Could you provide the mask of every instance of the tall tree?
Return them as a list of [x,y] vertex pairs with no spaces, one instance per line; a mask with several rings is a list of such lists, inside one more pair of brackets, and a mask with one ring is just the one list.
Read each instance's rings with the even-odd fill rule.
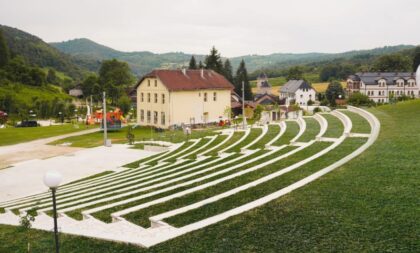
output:
[[412,68],[414,72],[415,72],[420,64],[420,46],[417,46],[415,49],[414,54]]
[[47,73],[46,81],[51,84],[58,84],[58,82],[55,70],[50,68]]
[[291,80],[294,79],[296,80],[303,79],[303,69],[299,66],[294,66],[289,69],[287,75],[287,80]]
[[201,60],[200,60],[198,65],[198,69],[203,69],[204,67],[204,66]]
[[406,56],[405,56],[398,54],[391,54],[389,55],[384,55],[378,58],[374,63],[373,68],[375,71],[386,72],[400,72],[409,71],[411,68],[411,64],[410,59]]
[[118,61],[115,59],[110,60],[106,60],[102,62],[99,72],[99,83],[103,89],[103,90],[107,92],[108,96],[112,99],[112,104],[115,104],[119,97],[124,93],[124,89],[134,81],[134,77],[132,76],[131,72],[127,63]]
[[194,56],[192,56],[189,63],[189,69],[197,69],[197,65],[196,60]]
[[331,81],[333,82],[330,82],[325,93],[325,95],[330,104],[334,106],[336,104],[335,101],[337,99],[341,97],[342,98],[344,98],[345,94],[342,86],[340,82],[336,81]]
[[230,59],[226,59],[224,63],[223,70],[223,74],[226,78],[226,79],[232,83],[234,82],[233,73],[233,69],[231,64],[229,60]]
[[9,60],[9,52],[8,47],[5,40],[2,30],[0,28],[0,68],[6,66]]
[[241,95],[242,93],[242,82],[244,82],[244,92],[245,100],[251,100],[254,98],[253,97],[250,85],[247,71],[245,63],[243,59],[242,60],[236,72],[236,74],[234,82],[234,90],[237,94]]
[[204,62],[206,67],[204,68],[213,70],[218,73],[223,74],[223,63],[220,54],[214,46],[213,46],[210,52],[210,55],[207,55]]

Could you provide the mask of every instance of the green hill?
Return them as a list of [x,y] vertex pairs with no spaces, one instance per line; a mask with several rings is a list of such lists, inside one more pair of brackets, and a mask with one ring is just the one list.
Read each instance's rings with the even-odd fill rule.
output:
[[61,52],[39,38],[33,35],[12,27],[0,25],[0,29],[2,30],[9,49],[12,55],[17,55],[21,56],[29,63],[36,66],[53,68],[68,75],[74,79],[81,79],[86,70],[79,66],[71,56]]
[[[141,75],[146,73],[155,68],[177,68],[188,65],[191,54],[177,52],[158,54],[146,51],[132,52],[122,52],[100,44],[85,38],[81,38],[63,42],[49,43],[53,46],[65,53],[72,55],[77,60],[84,62],[96,62],[98,63],[102,60],[115,58],[119,60],[128,62],[131,68],[136,75]],[[415,46],[407,45],[400,45],[396,46],[389,46],[366,50],[357,50],[340,53],[304,53],[300,54],[284,53],[276,53],[268,55],[247,55],[230,58],[234,69],[236,69],[243,58],[247,65],[248,71],[251,72],[262,69],[284,69],[296,65],[308,64],[336,60],[346,60],[356,58],[370,58],[381,55],[397,52],[404,50],[413,48]],[[195,55],[197,61],[204,59],[204,55]],[[88,68],[95,70],[98,66],[93,65]]]

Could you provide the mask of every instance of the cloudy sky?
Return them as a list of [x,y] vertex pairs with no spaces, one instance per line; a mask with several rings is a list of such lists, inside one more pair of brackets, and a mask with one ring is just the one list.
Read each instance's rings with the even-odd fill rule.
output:
[[357,49],[366,49],[388,45],[407,44],[420,44],[420,0],[414,0],[194,0],[0,0],[0,24],[15,27],[36,35],[49,43],[84,37],[122,51],[151,51],[157,53],[176,51],[199,54],[206,54],[211,46],[215,45],[223,55],[228,57],[249,54],[268,54],[278,52],[300,53],[305,52],[339,52]]

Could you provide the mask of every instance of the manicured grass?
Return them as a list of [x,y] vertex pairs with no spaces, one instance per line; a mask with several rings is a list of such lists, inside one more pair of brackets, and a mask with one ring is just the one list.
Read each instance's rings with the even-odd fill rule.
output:
[[90,176],[77,180],[71,182],[63,185],[59,187],[61,188],[61,187],[73,185],[73,184],[82,182],[93,179],[106,175],[109,175],[114,173],[114,171],[103,171],[105,172],[98,173],[91,176]]
[[[143,141],[147,140],[162,141],[167,141],[175,143],[186,141],[188,139],[195,139],[214,134],[214,130],[219,128],[212,128],[201,130],[193,130],[190,136],[186,136],[182,130],[176,130],[172,131],[168,130],[161,133],[157,133],[149,127],[138,127],[133,129],[133,133],[135,136],[135,141]],[[54,145],[64,143],[72,143],[71,146],[74,147],[83,147],[87,148],[92,147],[103,145],[103,134],[104,133],[100,132],[95,133],[72,137],[66,138],[49,144]],[[108,132],[108,139],[111,139],[112,143],[127,143],[127,128],[122,128],[120,131]]]
[[306,128],[304,133],[299,137],[297,141],[300,142],[307,142],[315,139],[316,135],[318,135],[320,130],[320,125],[318,121],[316,119],[312,118],[302,118],[305,120],[306,124]]
[[[281,198],[263,206],[202,229],[184,235],[147,249],[143,249],[129,245],[104,241],[83,237],[60,234],[60,241],[62,252],[70,253],[153,252],[418,252],[419,247],[418,232],[419,224],[418,198],[420,191],[418,185],[420,157],[418,155],[418,143],[420,143],[420,99],[368,109],[381,120],[381,130],[379,138],[374,145],[361,155],[343,166],[315,181]],[[0,252],[26,252],[26,234],[16,227],[0,225],[0,237],[4,243],[0,243]],[[32,230],[33,253],[52,252],[54,243],[52,232]]]
[[251,128],[250,132],[246,138],[242,141],[236,145],[226,151],[227,153],[234,152],[240,152],[241,148],[247,145],[253,141],[257,138],[262,134],[262,129],[260,128]]
[[356,133],[369,133],[371,132],[371,128],[369,122],[363,117],[360,114],[356,113],[346,110],[339,110],[346,115],[351,119],[352,123],[352,127],[351,132]]
[[286,130],[281,137],[272,144],[274,146],[288,145],[293,138],[298,134],[300,129],[298,123],[294,121],[286,121]]
[[249,149],[253,150],[254,149],[261,148],[265,148],[265,144],[266,144],[279,134],[280,130],[280,126],[278,125],[268,125],[268,130],[264,137],[262,138],[257,142],[248,148]]
[[[177,227],[181,227],[186,225],[221,213],[263,197],[281,189],[320,170],[351,153],[367,141],[363,138],[348,138],[339,146],[321,157],[314,160],[290,172],[259,185],[220,200],[182,214],[165,219],[166,222]],[[276,166],[278,171],[284,167],[284,161],[269,166]]]
[[87,129],[85,125],[81,124],[79,125],[66,124],[62,125],[58,125],[41,127],[36,127],[18,128],[12,127],[0,129],[0,146],[10,145],[19,143],[26,142],[38,139],[51,137],[81,131]]
[[234,132],[233,136],[226,142],[217,149],[207,153],[203,153],[203,155],[213,156],[217,156],[218,155],[218,151],[220,151],[232,145],[238,141],[244,136],[245,132],[241,131],[236,131],[238,132]]
[[338,138],[343,135],[344,127],[344,126],[340,119],[335,116],[328,114],[322,114],[321,116],[325,118],[327,120],[328,124],[327,130],[323,136],[322,137]]

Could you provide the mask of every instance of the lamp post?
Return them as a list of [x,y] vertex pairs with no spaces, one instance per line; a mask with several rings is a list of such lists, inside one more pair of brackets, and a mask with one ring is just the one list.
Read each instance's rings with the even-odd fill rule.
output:
[[57,220],[56,199],[56,190],[60,184],[62,180],[62,178],[61,174],[56,171],[48,171],[44,176],[44,184],[48,187],[49,187],[52,193],[53,207],[54,228],[55,242],[56,253],[59,253],[59,242],[58,233]]

